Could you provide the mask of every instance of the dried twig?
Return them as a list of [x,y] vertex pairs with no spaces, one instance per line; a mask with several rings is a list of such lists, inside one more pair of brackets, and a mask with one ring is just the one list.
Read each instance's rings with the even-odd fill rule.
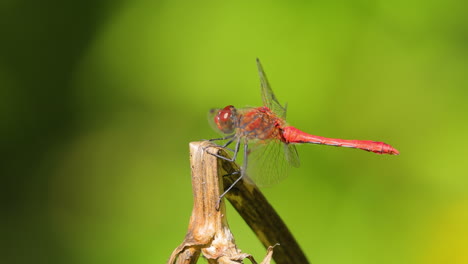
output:
[[[184,242],[173,251],[168,263],[196,263],[201,252],[209,263],[242,263],[243,259],[248,258],[252,263],[256,263],[251,255],[242,252],[236,247],[234,239],[227,223],[224,203],[221,203],[219,210],[216,210],[216,204],[219,196],[223,190],[231,185],[236,175],[225,177],[222,176],[239,170],[238,166],[234,163],[219,159],[205,151],[207,150],[224,156],[228,156],[222,149],[211,143],[206,142],[192,142],[190,146],[192,177],[192,184],[194,199],[194,204],[189,226]],[[268,250],[267,256],[263,259],[262,264],[269,264],[272,256],[273,245],[281,244],[274,249],[275,253],[273,257],[277,264],[290,263],[308,263],[307,259],[283,222],[255,185],[245,180],[241,180],[226,196]]]

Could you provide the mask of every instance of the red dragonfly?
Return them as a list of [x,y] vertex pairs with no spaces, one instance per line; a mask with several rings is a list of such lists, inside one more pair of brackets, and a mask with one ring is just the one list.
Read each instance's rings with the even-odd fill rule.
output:
[[[399,155],[398,151],[387,143],[364,140],[347,140],[322,137],[309,134],[287,124],[285,120],[286,114],[286,106],[282,106],[276,98],[270,86],[259,59],[256,60],[260,78],[262,98],[264,106],[253,108],[246,108],[238,109],[231,105],[218,109],[211,110],[212,118],[215,128],[228,136],[210,140],[229,140],[222,147],[233,152],[233,158],[229,159],[219,155],[213,154],[217,157],[231,161],[235,161],[239,152],[242,143],[244,148],[244,158],[239,178],[222,194],[221,198],[246,174],[259,185],[267,185],[276,182],[287,175],[288,170],[291,166],[298,167],[300,163],[295,144],[308,143],[360,149],[379,154]],[[234,150],[227,148],[232,142],[236,142]]]

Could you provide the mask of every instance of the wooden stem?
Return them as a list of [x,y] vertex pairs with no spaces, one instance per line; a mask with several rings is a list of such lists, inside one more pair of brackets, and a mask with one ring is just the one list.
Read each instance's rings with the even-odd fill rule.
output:
[[[252,263],[256,263],[252,256],[242,252],[237,247],[227,222],[224,201],[220,205],[219,210],[216,210],[218,200],[224,189],[230,186],[235,179],[235,175],[224,177],[224,175],[240,170],[236,164],[216,157],[207,152],[214,153],[228,157],[224,150],[210,142],[190,142],[190,156],[192,175],[192,184],[194,199],[194,203],[188,231],[182,244],[173,251],[168,263],[188,264],[196,263],[201,252],[209,263],[241,263],[247,257]],[[274,245],[281,244],[274,249],[275,253],[273,257],[277,264],[290,263],[308,263],[302,251],[281,219],[255,185],[251,184],[248,180],[241,180],[226,196],[268,250],[262,264],[270,263]]]

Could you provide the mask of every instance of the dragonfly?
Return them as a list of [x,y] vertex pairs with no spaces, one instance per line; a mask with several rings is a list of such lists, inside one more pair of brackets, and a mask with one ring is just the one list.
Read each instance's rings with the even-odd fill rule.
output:
[[[232,104],[220,109],[211,109],[210,114],[211,122],[216,130],[217,130],[226,136],[209,140],[211,141],[228,140],[225,144],[219,146],[233,152],[232,159],[214,153],[210,154],[235,163],[242,144],[243,150],[243,159],[241,170],[235,173],[240,175],[224,193],[220,195],[220,200],[227,193],[246,175],[260,186],[270,185],[279,181],[287,175],[290,167],[298,167],[300,163],[296,145],[306,143],[359,149],[379,154],[399,155],[399,151],[387,143],[367,140],[352,140],[329,138],[309,134],[287,124],[286,119],[286,106],[281,105],[274,94],[259,59],[257,58],[257,66],[260,79],[263,106],[257,107],[236,108]],[[235,147],[232,149],[227,147],[235,142]]]

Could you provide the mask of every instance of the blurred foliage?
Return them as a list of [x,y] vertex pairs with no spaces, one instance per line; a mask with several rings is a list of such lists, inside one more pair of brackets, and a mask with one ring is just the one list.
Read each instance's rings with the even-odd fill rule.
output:
[[[183,240],[191,211],[191,195],[188,142],[216,136],[205,119],[209,108],[228,105],[253,106],[261,104],[255,58],[260,57],[279,100],[289,104],[288,122],[304,130],[322,136],[385,141],[400,149],[400,157],[380,156],[356,150],[311,145],[299,146],[302,164],[286,181],[263,191],[291,229],[313,263],[468,263],[468,175],[466,166],[468,95],[468,21],[466,1],[275,1],[271,2],[169,1],[46,1],[4,0],[0,4],[0,125],[2,158],[1,177],[0,258],[3,263],[164,263],[174,248]],[[265,251],[239,216],[230,208],[228,218],[240,248],[261,258]]]

